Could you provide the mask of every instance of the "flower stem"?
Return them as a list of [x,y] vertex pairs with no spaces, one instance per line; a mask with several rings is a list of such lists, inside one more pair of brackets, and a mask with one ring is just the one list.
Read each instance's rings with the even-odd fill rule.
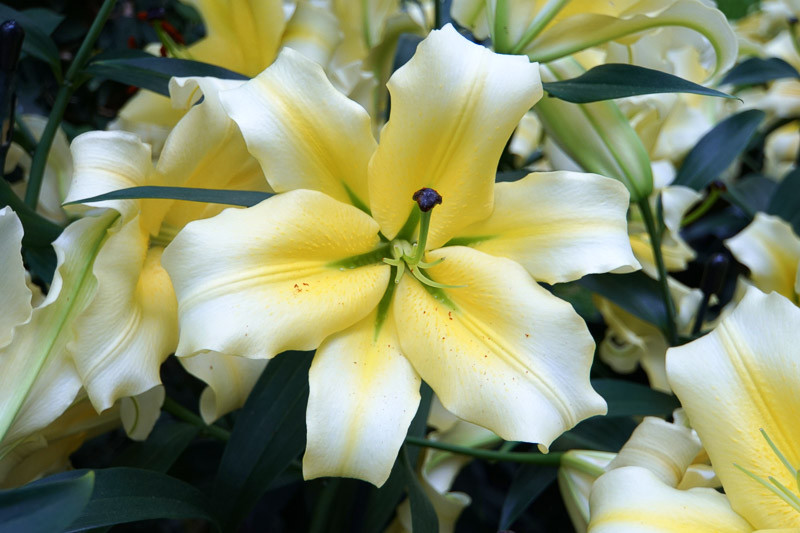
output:
[[[669,288],[668,283],[668,277],[661,248],[661,233],[656,225],[656,221],[647,198],[644,198],[636,203],[639,207],[649,235],[658,274],[658,279],[661,295],[665,305],[666,315],[666,331],[667,339],[670,345],[674,346],[678,344],[678,338],[676,324],[676,312]],[[658,221],[660,226],[661,221]]]
[[30,174],[25,196],[25,203],[34,210],[37,205],[48,154],[70,99],[77,86],[77,79],[85,65],[96,41],[117,0],[104,0],[100,9],[66,74],[57,95],[47,123],[36,147],[32,160]]
[[208,425],[197,415],[188,409],[184,407],[170,397],[165,397],[162,408],[176,418],[200,428],[203,433],[220,441],[227,442],[231,436],[230,432],[216,425]]
[[407,436],[405,440],[406,444],[437,449],[463,455],[471,456],[476,458],[494,461],[505,461],[530,464],[535,464],[547,466],[559,466],[564,452],[552,452],[548,454],[534,453],[505,452],[475,448],[464,447],[410,436]]

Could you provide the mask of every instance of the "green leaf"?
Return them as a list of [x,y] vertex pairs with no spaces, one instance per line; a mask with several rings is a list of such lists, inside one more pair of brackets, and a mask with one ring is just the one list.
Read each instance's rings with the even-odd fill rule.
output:
[[9,206],[19,217],[24,229],[23,243],[25,246],[42,247],[49,248],[51,243],[59,236],[63,228],[45,218],[25,204],[24,201],[17,196],[6,181],[3,178],[0,182],[0,207]]
[[545,467],[538,465],[521,465],[517,470],[504,500],[498,530],[508,530],[516,520],[531,504],[537,498],[556,480],[558,469],[553,467]]
[[233,531],[281,472],[302,453],[305,445],[305,412],[308,394],[308,373],[314,352],[286,352],[271,361],[255,386],[238,416],[229,441],[226,446],[218,470],[215,485],[215,501],[225,522],[225,529]]
[[22,46],[22,51],[49,64],[56,77],[60,79],[62,74],[58,48],[49,35],[52,20],[48,19],[44,24],[38,22],[36,18],[32,17],[25,13],[17,11],[6,5],[0,4],[0,21],[14,19],[25,29],[25,37]]
[[597,416],[583,421],[557,439],[551,447],[552,451],[575,449],[584,449],[617,452],[626,442],[637,425],[636,421],[629,417],[619,417]]
[[720,85],[726,84],[739,85],[753,85],[766,83],[773,80],[788,78],[800,78],[800,74],[795,68],[785,61],[779,58],[771,58],[765,59],[756,57],[752,57],[742,62],[729,71],[727,75],[721,80]]
[[65,18],[65,16],[46,8],[32,8],[21,11],[24,15],[34,20],[39,28],[48,35],[51,35],[57,28]]
[[745,16],[760,4],[760,0],[717,0],[717,6],[726,16],[730,20],[734,20]]
[[258,191],[249,191],[179,187],[155,186],[139,186],[113,191],[100,195],[71,202],[64,205],[80,204],[110,200],[141,199],[167,199],[251,207],[272,196],[272,194]]
[[578,77],[561,81],[543,83],[544,90],[551,96],[573,103],[587,103],[646,94],[669,93],[689,93],[726,98],[737,98],[726,93],[699,85],[674,75],[656,70],[629,64],[603,64],[593,68]]
[[195,487],[175,478],[150,470],[120,467],[93,470],[95,478],[94,491],[90,500],[78,517],[65,531],[70,532],[118,524],[155,519],[182,519],[191,518],[207,520],[218,529],[216,519],[206,510],[210,508],[206,496]]
[[197,61],[174,58],[136,55],[124,54],[115,56],[104,54],[93,59],[85,68],[85,72],[91,75],[146,89],[169,97],[169,82],[172,77],[207,76],[225,79],[244,80],[250,79],[248,77],[221,67]]
[[68,476],[58,479],[48,478],[11,490],[0,491],[0,531],[35,533],[49,533],[62,530],[72,523],[89,501],[94,487],[95,475],[91,472],[77,474],[70,472]]
[[408,448],[404,445],[400,452],[400,460],[402,464],[407,486],[411,510],[412,530],[415,533],[438,533],[439,529],[438,518],[432,504],[425,493],[423,488],[408,457]]
[[593,387],[608,403],[608,417],[638,416],[668,416],[681,405],[675,396],[654,390],[647,386],[629,381],[614,379],[596,379],[591,381]]
[[698,190],[702,190],[728,168],[734,160],[746,150],[766,115],[763,111],[753,109],[738,113],[722,121],[702,138],[686,157],[672,185],[682,185]]
[[749,174],[739,179],[732,184],[727,186],[727,190],[725,196],[729,195],[735,199],[738,205],[746,206],[749,212],[766,211],[778,185],[774,180],[759,174]]
[[767,212],[782,218],[791,224],[796,234],[800,234],[800,166],[790,171],[777,186],[769,202]]
[[145,441],[133,443],[118,456],[115,462],[117,466],[128,466],[163,472],[167,472],[200,431],[200,428],[194,425],[181,422],[167,421],[158,423]]
[[660,288],[657,281],[640,271],[627,274],[597,274],[585,276],[578,281],[580,285],[606,298],[626,311],[658,327],[663,330],[666,326],[666,310],[660,295]]

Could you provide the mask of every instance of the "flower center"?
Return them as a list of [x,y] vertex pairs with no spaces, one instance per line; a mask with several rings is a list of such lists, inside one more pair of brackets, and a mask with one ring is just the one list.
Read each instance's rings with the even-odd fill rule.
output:
[[384,262],[396,267],[395,283],[399,283],[406,269],[420,282],[431,287],[444,288],[454,288],[459,287],[439,283],[432,280],[421,271],[430,268],[442,262],[444,257],[432,262],[425,262],[423,259],[426,249],[427,238],[430,225],[431,211],[435,206],[442,203],[442,197],[432,188],[423,188],[413,194],[412,199],[417,202],[417,207],[420,212],[420,218],[418,238],[416,243],[412,244],[402,239],[395,239],[391,244],[392,258],[383,258]]

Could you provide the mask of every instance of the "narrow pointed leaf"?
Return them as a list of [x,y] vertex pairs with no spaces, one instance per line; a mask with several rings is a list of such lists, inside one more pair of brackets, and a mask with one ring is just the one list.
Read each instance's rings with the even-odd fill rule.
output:
[[246,80],[246,76],[221,67],[196,61],[176,58],[158,57],[148,55],[144,56],[130,57],[130,53],[115,57],[110,55],[99,56],[90,62],[84,71],[94,76],[149,90],[169,97],[169,80],[173,77],[207,76],[225,79],[233,79]]
[[765,117],[765,113],[759,110],[751,109],[734,115],[721,122],[705,135],[686,157],[672,185],[683,185],[700,191],[714,180],[733,163],[735,159],[745,151]]
[[140,468],[162,472],[166,473],[201,430],[197,427],[191,424],[180,422],[158,423],[146,440],[142,442],[135,442],[122,452],[115,462],[117,466],[126,466]]
[[93,197],[77,200],[65,205],[90,203],[108,200],[153,198],[158,199],[167,199],[241,206],[248,207],[255,205],[270,197],[270,193],[255,191],[249,191],[179,187],[155,186],[139,186],[114,191]]
[[416,533],[437,533],[439,530],[438,518],[432,504],[425,493],[423,488],[409,459],[407,447],[405,445],[400,452],[400,459],[403,467],[411,510],[412,530]]
[[91,499],[78,517],[65,531],[70,532],[118,524],[155,519],[181,519],[192,518],[206,520],[216,527],[216,520],[208,511],[210,505],[205,495],[195,487],[175,478],[154,471],[134,468],[115,467],[95,470],[95,486]]
[[308,373],[314,352],[287,352],[272,360],[256,384],[247,401],[239,414],[217,472],[215,502],[228,530],[234,530],[272,483],[303,450],[305,445],[305,412],[308,394]]
[[614,379],[597,379],[592,381],[592,386],[608,403],[608,417],[633,416],[669,416],[680,404],[675,396],[654,390],[647,386],[629,381]]
[[729,71],[727,75],[721,80],[720,85],[728,84],[737,85],[753,85],[766,83],[770,81],[778,79],[793,78],[800,79],[800,74],[795,68],[785,61],[775,57],[766,59],[754,57],[746,60],[739,64]]
[[795,233],[800,234],[800,168],[795,168],[786,175],[776,188],[769,202],[767,213],[779,216],[791,224],[794,229]]
[[628,274],[597,274],[585,276],[579,280],[578,284],[608,299],[626,311],[662,329],[666,327],[666,312],[663,301],[660,296],[658,282],[641,272],[636,272]]
[[531,504],[537,498],[556,480],[557,468],[534,465],[521,465],[517,470],[512,481],[502,507],[500,521],[498,529],[507,531],[516,520]]
[[666,93],[691,93],[726,98],[737,98],[726,93],[699,85],[674,75],[656,70],[629,64],[604,64],[593,68],[578,77],[561,81],[543,83],[544,89],[550,96],[574,103],[586,103],[647,94]]
[[78,474],[72,473],[68,476],[58,479],[47,478],[12,490],[0,491],[0,531],[35,533],[47,533],[63,530],[75,520],[89,501],[93,490],[95,478],[92,472]]

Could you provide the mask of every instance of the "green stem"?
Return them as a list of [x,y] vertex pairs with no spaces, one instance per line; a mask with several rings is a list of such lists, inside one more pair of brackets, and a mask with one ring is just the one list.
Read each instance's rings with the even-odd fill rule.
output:
[[165,397],[162,408],[175,417],[183,421],[198,427],[207,435],[221,441],[227,442],[231,436],[230,432],[216,425],[208,425],[197,415],[188,409],[178,403],[170,397]]
[[441,29],[443,20],[441,11],[442,9],[442,0],[434,0],[434,29]]
[[564,452],[552,452],[548,454],[534,453],[504,452],[458,446],[411,436],[407,436],[405,440],[406,444],[437,449],[463,455],[471,456],[480,459],[495,461],[503,461],[550,466],[559,466]]
[[41,188],[47,157],[69,101],[77,86],[76,81],[87,61],[94,45],[117,0],[104,0],[100,9],[66,74],[57,94],[54,105],[33,156],[29,178],[25,196],[25,203],[32,208],[36,208]]
[[427,211],[427,212],[420,210],[420,221],[418,239],[414,256],[412,261],[414,265],[418,264],[423,259],[427,242],[427,238],[429,230],[431,216],[432,210]]
[[661,291],[661,295],[665,305],[667,322],[666,327],[667,339],[671,346],[677,345],[679,341],[676,326],[676,312],[669,288],[668,283],[668,277],[661,248],[661,233],[657,228],[655,219],[647,198],[644,198],[636,203],[639,207],[649,235],[658,274],[658,280]]
[[538,11],[536,15],[526,31],[519,41],[513,46],[510,52],[512,54],[520,54],[528,45],[552,20],[570,0],[550,0],[542,9]]
[[688,226],[700,218],[713,207],[720,195],[720,190],[716,188],[712,188],[709,194],[703,202],[682,219],[681,224],[682,227]]

